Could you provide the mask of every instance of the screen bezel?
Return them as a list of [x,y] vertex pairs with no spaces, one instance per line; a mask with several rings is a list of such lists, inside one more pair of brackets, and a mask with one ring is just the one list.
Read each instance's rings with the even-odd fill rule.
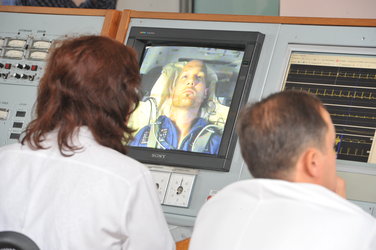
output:
[[241,108],[247,100],[256,68],[262,45],[264,39],[264,35],[258,32],[234,31],[225,31],[186,29],[159,28],[147,27],[132,27],[130,31],[126,45],[132,47],[137,51],[140,64],[147,46],[184,46],[242,50],[244,54],[241,64],[238,77],[223,134],[219,150],[218,155],[176,150],[165,150],[153,148],[141,147],[128,147],[128,155],[146,164],[152,164],[215,170],[222,171],[229,171],[236,143],[235,124],[238,114]]

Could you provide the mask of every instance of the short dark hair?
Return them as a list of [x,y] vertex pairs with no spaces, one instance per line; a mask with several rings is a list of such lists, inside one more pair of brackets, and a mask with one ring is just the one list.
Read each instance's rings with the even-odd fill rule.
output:
[[63,152],[67,150],[73,152],[79,149],[74,145],[69,144],[76,128],[83,126],[87,126],[93,134],[96,141],[100,144],[126,154],[124,143],[130,140],[132,129],[126,124],[130,115],[138,105],[140,80],[139,67],[134,50],[115,40],[100,36],[83,36],[61,41],[51,53],[47,65],[45,73],[40,82],[36,104],[36,119],[29,123],[22,144],[26,142],[34,149],[43,149],[42,142],[46,133],[58,128],[58,143],[61,154],[67,156]]
[[328,126],[322,116],[322,112],[325,108],[317,97],[311,94],[305,92],[291,91],[285,91],[270,95],[265,99],[252,105],[245,107],[240,116],[237,126],[242,155],[253,177],[258,178],[262,178],[283,179],[288,178],[289,171],[293,169],[300,154],[309,146],[314,146],[318,148],[324,147],[325,138],[328,128]]

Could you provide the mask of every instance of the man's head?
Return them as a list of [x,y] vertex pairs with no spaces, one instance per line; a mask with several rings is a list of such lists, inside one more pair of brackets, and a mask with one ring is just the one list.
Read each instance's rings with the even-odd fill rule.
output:
[[336,155],[333,149],[335,142],[335,131],[329,114],[325,109],[319,99],[312,95],[304,92],[290,91],[284,91],[270,96],[263,100],[253,105],[246,107],[243,111],[237,127],[242,154],[252,175],[257,178],[265,178],[282,179],[299,182],[308,182],[322,185],[334,191],[336,182],[335,163]]
[[172,101],[172,105],[176,107],[200,108],[202,104],[207,97],[208,93],[208,89],[206,81],[207,74],[207,70],[205,65],[202,61],[196,60],[192,60],[185,65],[179,75],[173,87],[171,95]]
[[60,129],[58,137],[60,150],[65,149],[72,151],[76,148],[69,144],[69,140],[75,129],[81,126],[88,126],[95,138],[101,144],[125,153],[121,140],[129,140],[124,137],[124,133],[129,135],[132,130],[126,124],[127,120],[136,107],[139,101],[138,90],[140,84],[139,67],[134,51],[121,43],[106,37],[94,36],[84,36],[78,38],[70,39],[63,41],[51,52],[44,75],[40,82],[37,100],[36,112],[37,118],[29,124],[25,140],[39,148],[44,134],[56,128]]

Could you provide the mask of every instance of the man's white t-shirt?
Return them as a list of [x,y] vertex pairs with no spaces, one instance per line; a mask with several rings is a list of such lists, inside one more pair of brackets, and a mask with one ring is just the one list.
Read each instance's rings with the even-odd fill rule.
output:
[[190,244],[190,250],[312,250],[376,250],[376,220],[360,208],[327,189],[318,185],[303,183],[294,183],[280,180],[254,179],[239,182],[229,185],[212,198],[202,207],[197,218]]
[[116,151],[98,144],[87,127],[82,127],[75,143],[84,146],[79,152],[69,157],[63,157],[58,150],[56,143],[56,132],[49,134],[44,144],[50,147],[45,150],[31,150],[27,145],[23,146],[17,143],[0,148],[0,231],[17,231],[25,234],[35,241],[41,250],[108,250],[113,249],[142,250],[168,250],[175,249],[175,244],[168,229],[158,198],[155,185],[147,168],[140,163]]

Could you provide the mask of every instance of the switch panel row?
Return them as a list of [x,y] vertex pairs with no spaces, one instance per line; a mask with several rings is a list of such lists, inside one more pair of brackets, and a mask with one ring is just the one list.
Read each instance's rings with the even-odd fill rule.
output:
[[179,207],[189,207],[190,200],[192,191],[197,173],[194,171],[188,171],[184,169],[183,171],[178,171],[180,170],[175,168],[161,167],[153,167],[150,169],[154,182],[155,182],[159,198],[162,205],[174,206]]

